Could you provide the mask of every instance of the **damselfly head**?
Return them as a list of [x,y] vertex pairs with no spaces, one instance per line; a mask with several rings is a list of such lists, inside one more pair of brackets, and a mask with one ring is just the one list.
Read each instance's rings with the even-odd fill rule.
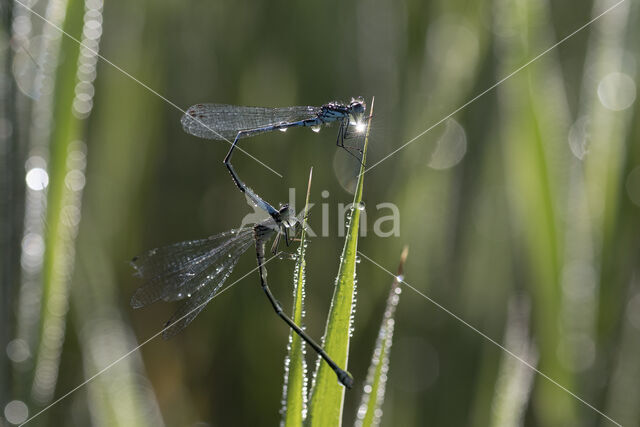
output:
[[366,108],[366,104],[363,97],[358,97],[356,98],[352,98],[350,104],[349,103],[349,108],[354,116],[363,115],[365,112]]
[[353,118],[352,123],[356,128],[356,132],[360,133],[364,131],[366,127],[364,115],[365,115],[366,107],[365,100],[361,97],[356,98],[352,98],[349,107],[351,114]]
[[295,217],[295,213],[291,210],[288,204],[285,204],[280,207],[279,212],[279,219],[281,224],[286,228],[290,228],[294,227],[298,222],[297,218]]

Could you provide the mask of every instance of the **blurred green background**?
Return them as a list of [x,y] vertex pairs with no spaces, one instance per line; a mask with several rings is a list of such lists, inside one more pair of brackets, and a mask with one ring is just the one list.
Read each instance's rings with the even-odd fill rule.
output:
[[[19,424],[86,380],[93,380],[32,421],[30,425],[180,426],[277,425],[288,331],[273,313],[252,275],[215,299],[182,334],[168,341],[156,338],[94,379],[93,375],[157,333],[176,307],[163,303],[135,312],[128,307],[131,293],[139,284],[126,261],[146,249],[233,229],[250,210],[222,164],[227,144],[202,140],[183,134],[178,110],[123,73],[122,69],[181,108],[200,102],[272,106],[313,105],[360,96],[377,99],[367,162],[372,165],[612,6],[616,1],[453,0],[413,1],[360,0],[355,2],[211,1],[3,0],[0,42],[1,340],[0,400],[3,425]],[[640,161],[637,89],[640,45],[638,0],[628,0],[366,173],[367,236],[358,243],[362,252],[394,272],[403,244],[410,245],[405,280],[621,424],[640,424],[640,246]],[[416,293],[405,288],[397,313],[382,425],[485,426],[595,426],[613,424]],[[243,140],[242,147],[285,176],[281,179],[239,152],[233,162],[242,178],[272,204],[287,201],[292,187],[301,210],[310,166],[314,166],[310,226],[319,233],[326,219],[330,235],[313,239],[307,251],[307,329],[314,338],[322,336],[343,241],[339,234],[338,204],[351,202],[350,186],[359,166],[344,151],[335,148],[335,127],[316,134],[301,129]],[[349,367],[360,386],[347,393],[343,423],[352,425],[391,280],[381,269],[363,259],[358,266],[358,298]],[[271,262],[271,287],[286,308],[291,306],[292,261]],[[372,232],[375,219],[390,212],[375,206],[394,202],[400,213],[399,236],[381,237]],[[255,255],[246,253],[228,283],[255,267]],[[84,49],[20,5],[28,6],[85,44]],[[96,51],[121,69],[96,58]]]

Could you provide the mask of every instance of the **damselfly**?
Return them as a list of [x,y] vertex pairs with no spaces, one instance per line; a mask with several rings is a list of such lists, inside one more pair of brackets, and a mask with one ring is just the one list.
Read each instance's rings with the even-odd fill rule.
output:
[[[242,182],[231,164],[231,158],[239,139],[277,130],[284,131],[293,127],[308,127],[317,132],[321,127],[336,122],[340,124],[336,144],[352,154],[344,144],[344,140],[363,132],[366,126],[364,120],[366,105],[362,98],[352,99],[350,103],[331,102],[319,107],[307,106],[297,106],[278,108],[237,106],[220,104],[197,104],[190,107],[183,116],[181,121],[185,132],[206,139],[234,141],[233,142],[224,162],[238,188],[246,194],[247,186]],[[276,214],[277,210],[262,206],[272,216]]]
[[220,290],[241,256],[250,246],[255,245],[261,286],[275,311],[291,328],[321,356],[335,372],[340,382],[350,389],[354,381],[349,373],[338,367],[322,348],[285,314],[269,289],[266,278],[267,274],[265,266],[265,245],[275,235],[272,250],[275,254],[279,241],[283,236],[288,245],[290,235],[300,223],[286,204],[275,215],[251,227],[232,230],[204,239],[183,242],[152,250],[133,259],[131,263],[138,275],[147,281],[136,290],[131,299],[132,308],[140,308],[161,300],[168,301],[182,301],[175,313],[165,325],[162,337],[170,338],[185,328]]

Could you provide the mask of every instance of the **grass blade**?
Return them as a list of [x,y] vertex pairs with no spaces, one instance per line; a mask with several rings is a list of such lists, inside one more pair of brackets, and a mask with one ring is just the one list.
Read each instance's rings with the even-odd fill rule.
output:
[[[506,174],[509,178],[507,188],[510,223],[523,231],[514,241],[516,253],[521,253],[523,265],[527,265],[526,286],[532,297],[532,326],[539,352],[539,369],[567,388],[574,389],[575,373],[558,355],[571,350],[572,343],[565,339],[567,327],[564,316],[566,303],[562,290],[563,265],[570,257],[565,246],[563,216],[568,197],[574,196],[568,192],[566,173],[571,158],[565,144],[571,116],[557,58],[552,54],[511,78],[497,89],[501,118],[500,136]],[[552,13],[547,2],[520,2],[517,8],[509,1],[499,1],[496,7],[512,28],[522,32],[527,37],[494,36],[503,53],[498,72],[504,74],[558,39],[551,26],[542,25]],[[538,381],[532,393],[533,409],[540,425],[579,425],[575,400],[548,381]]]
[[393,282],[390,290],[382,322],[377,339],[363,392],[361,403],[358,409],[355,425],[359,427],[376,426],[380,424],[382,413],[381,408],[383,404],[389,363],[390,350],[393,338],[395,313],[399,300],[401,289],[400,285],[403,278],[404,265],[408,254],[408,247],[405,246],[402,252],[396,277]]
[[[323,347],[338,365],[346,370],[351,332],[355,289],[355,271],[360,214],[367,147],[371,121],[370,117],[367,127],[363,151],[362,162],[351,211],[352,212],[344,245],[334,293],[323,340]],[[310,401],[309,424],[321,426],[332,425],[340,425],[344,398],[344,387],[340,385],[333,371],[318,359],[317,367],[314,377]],[[369,114],[373,115],[373,98]]]
[[[493,399],[490,426],[494,427],[521,426],[525,424],[524,419],[534,380],[534,371],[509,355],[503,353],[495,388]],[[532,366],[537,366],[538,356],[535,344],[531,338],[529,328],[531,308],[529,298],[520,294],[512,298],[509,304],[506,330],[504,340],[505,346],[523,357]]]
[[[72,158],[86,156],[84,143],[76,142],[84,138],[84,118],[78,115],[74,105],[80,54],[80,48],[76,42],[68,38],[60,38],[59,62],[55,76],[51,105],[53,121],[49,143],[47,202],[45,223],[47,227],[44,233],[45,248],[43,264],[40,336],[36,353],[31,394],[37,406],[48,404],[54,396],[65,335],[71,278],[75,262],[75,242],[80,218],[84,172],[84,163],[77,167]],[[84,7],[80,0],[71,0],[67,3],[60,3],[64,8],[63,30],[80,38],[84,23]]]
[[[305,353],[304,341],[291,329],[289,336],[288,354],[285,360],[285,373],[281,414],[283,415],[282,425],[287,426],[300,426],[306,414],[307,407],[307,387]],[[294,322],[302,327],[302,323],[304,315],[304,295],[305,275],[306,223],[308,211],[310,189],[313,169],[310,170],[308,188],[304,211],[303,225],[300,237],[300,244],[294,273],[293,306],[292,318]]]

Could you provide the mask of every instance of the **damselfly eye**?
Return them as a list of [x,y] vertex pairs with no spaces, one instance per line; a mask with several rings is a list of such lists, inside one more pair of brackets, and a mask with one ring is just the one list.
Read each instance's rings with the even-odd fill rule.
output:
[[288,204],[285,204],[280,207],[279,212],[279,219],[282,224],[287,228],[295,223],[296,219],[293,213]]
[[363,100],[361,99],[354,99],[350,104],[350,108],[355,115],[360,115],[364,113],[366,108]]

